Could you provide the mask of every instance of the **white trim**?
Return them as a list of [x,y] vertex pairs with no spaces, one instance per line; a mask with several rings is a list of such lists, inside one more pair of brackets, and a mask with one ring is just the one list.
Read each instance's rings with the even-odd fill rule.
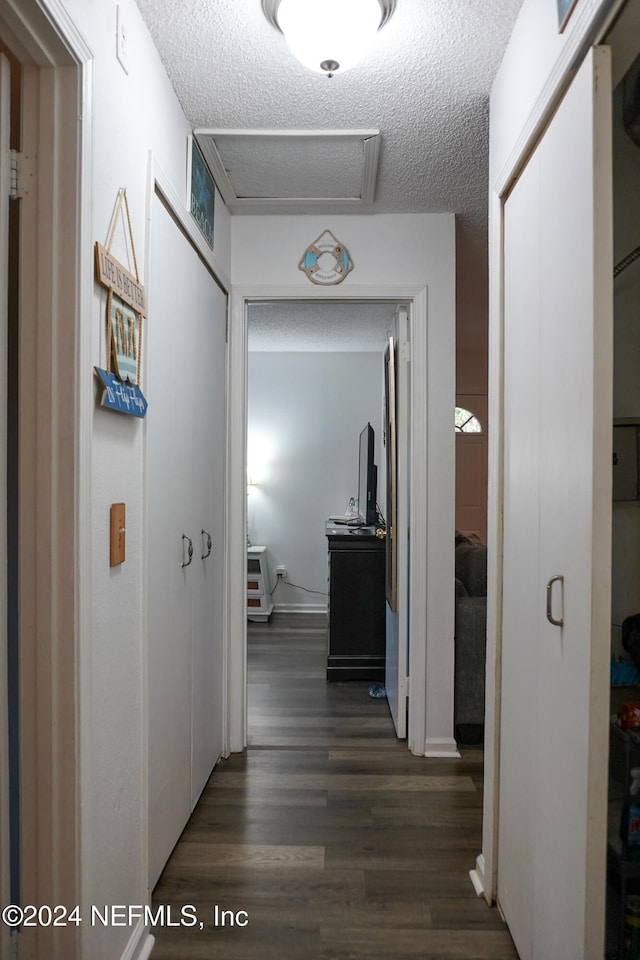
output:
[[424,747],[424,756],[431,758],[445,758],[460,759],[461,757],[457,747],[457,744],[454,738],[443,738],[441,739],[426,739]]
[[575,10],[570,22],[570,30],[566,30],[566,41],[533,107],[502,168],[492,180],[492,192],[502,197],[507,193],[514,179],[532,152],[544,128],[548,123],[552,113],[589,49],[600,37],[605,25],[626,0],[584,0]]
[[[92,53],[61,3],[7,0],[3,9],[3,38],[9,33],[18,59],[22,61],[25,87],[24,144],[39,157],[23,195],[21,257],[30,268],[21,284],[22,369],[39,379],[36,395],[22,377],[20,455],[21,539],[30,546],[21,559],[21,650],[22,654],[21,757],[23,835],[22,882],[26,899],[38,891],[56,890],[61,902],[79,902],[82,882],[82,849],[80,805],[80,642],[90,635],[90,594],[85,591],[91,553],[90,524],[90,417],[91,375],[86,364],[91,330],[84,321],[91,297],[93,273],[85,251],[90,248],[91,197]],[[56,945],[71,959],[82,952],[79,932],[69,930]],[[65,379],[54,379],[65,343],[75,344],[74,362]],[[39,930],[23,944],[34,953],[49,952],[51,931]],[[51,772],[50,789],[40,796],[31,786],[43,770]]]
[[483,824],[484,895],[490,904],[495,900],[496,885],[499,802],[501,687],[502,628],[503,538],[504,454],[503,438],[504,418],[504,333],[503,312],[503,201],[495,192],[490,199],[490,229],[489,293],[490,315],[499,319],[489,325],[489,373],[488,420],[491,425],[488,438],[487,585],[487,618]]
[[[428,446],[427,439],[431,409],[428,403],[428,360],[427,287],[408,286],[353,286],[337,295],[334,290],[319,287],[305,292],[298,286],[280,286],[236,287],[232,293],[229,343],[228,400],[228,456],[226,566],[228,576],[227,589],[225,644],[227,660],[228,708],[229,725],[226,747],[229,752],[241,751],[246,743],[246,620],[244,597],[246,584],[246,484],[247,306],[252,301],[287,300],[299,301],[318,300],[349,302],[384,301],[410,304],[412,364],[412,409],[428,412],[426,417],[411,417],[411,476],[412,492],[410,514],[411,622],[410,667],[412,696],[409,703],[408,748],[417,755],[425,755],[426,744],[430,755],[458,757],[455,740],[428,737],[426,701],[432,689],[440,692],[444,682],[451,687],[451,714],[449,727],[453,730],[453,661],[450,678],[433,671],[431,678],[426,675],[427,649],[440,639],[437,628],[437,597],[452,607],[452,597],[442,596],[441,589],[430,589],[442,571],[441,545],[436,537],[429,537],[430,527],[442,513],[437,503],[427,503],[427,472],[442,469],[438,451]],[[438,730],[442,728],[442,717],[434,717]],[[453,567],[453,538],[451,534],[451,571]],[[427,607],[426,596],[433,598]]]
[[[308,213],[325,211],[333,205],[341,205],[342,213],[346,204],[354,212],[359,212],[374,200],[380,148],[380,130],[376,129],[240,129],[196,128],[193,135],[203,155],[225,204],[232,214],[283,213]],[[363,161],[361,179],[361,192],[359,197],[306,198],[302,197],[238,197],[219,152],[216,141],[231,137],[236,138],[299,138],[309,140],[313,138],[355,140],[363,144]]]
[[207,243],[184,201],[176,191],[154,156],[150,151],[149,161],[152,172],[153,187],[168,207],[174,219],[178,221],[180,227],[185,234],[224,292],[228,294],[231,288],[231,282],[216,256]]
[[[10,861],[9,716],[7,692],[8,688],[7,572],[8,566],[6,497],[7,493],[6,470],[8,460],[7,437],[8,384],[7,343],[8,322],[7,300],[8,278],[7,263],[9,255],[9,171],[8,164],[1,162],[0,167],[0,250],[5,255],[0,267],[0,341],[3,347],[0,356],[0,502],[4,505],[0,517],[0,608],[2,619],[0,623],[0,681],[2,693],[0,697],[0,901],[5,904],[10,903]],[[8,151],[10,140],[10,115],[11,81],[9,60],[0,53],[0,92],[2,99],[0,107],[0,149],[3,160]],[[0,933],[0,954],[9,956],[10,930],[3,924]]]

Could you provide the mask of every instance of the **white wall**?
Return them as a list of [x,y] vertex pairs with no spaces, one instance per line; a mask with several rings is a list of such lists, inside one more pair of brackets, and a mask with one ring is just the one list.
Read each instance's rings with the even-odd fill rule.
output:
[[[92,415],[87,419],[92,478],[90,511],[91,555],[82,559],[90,574],[91,594],[81,599],[88,607],[89,632],[80,638],[81,794],[81,858],[83,904],[144,904],[148,896],[146,877],[146,813],[143,613],[144,423],[99,409],[87,381],[93,381],[92,367],[86,367],[82,396],[92,395]],[[91,192],[92,238],[105,244],[119,187],[126,187],[139,269],[144,270],[148,155],[151,150],[180,198],[186,196],[186,162],[189,127],[133,0],[118,0],[128,30],[129,74],[124,73],[115,56],[116,4],[107,0],[65,0],[65,7],[94,56],[90,102],[85,105],[85,116],[92,126],[91,169],[85,172]],[[123,954],[132,932],[128,927],[105,928],[82,925],[83,955],[94,960],[113,960]],[[85,319],[91,328],[91,364],[106,366],[105,316],[106,291],[95,284],[91,312]],[[127,560],[121,567],[109,567],[109,506],[123,500],[127,509]],[[226,271],[230,269],[229,217],[219,202],[216,223],[216,254]],[[126,264],[130,262],[122,229],[117,229],[112,252]],[[41,0],[55,18],[60,4],[52,0]],[[154,338],[152,314],[146,328],[147,343]],[[92,247],[79,252],[92,265]]]
[[[399,289],[407,291],[407,296],[426,297],[426,327],[422,316],[414,332],[413,357],[420,355],[427,377],[413,377],[413,429],[420,433],[425,450],[423,467],[427,482],[419,492],[414,489],[413,507],[425,514],[420,524],[426,541],[420,556],[414,551],[413,576],[419,569],[420,585],[416,583],[412,604],[420,605],[426,628],[412,648],[412,685],[420,675],[419,693],[410,702],[411,749],[415,752],[451,756],[457,755],[453,731],[453,614],[454,434],[450,424],[455,401],[455,222],[453,214],[412,215],[235,217],[232,221],[232,280],[234,287],[234,323],[241,321],[241,298],[259,297],[325,299],[356,296],[384,299],[386,289],[397,302]],[[338,288],[317,288],[297,267],[304,252],[327,228],[349,249],[355,268]],[[236,393],[231,406],[240,408],[242,399]],[[240,730],[239,719],[232,724]]]
[[382,348],[380,353],[250,352],[248,368],[248,460],[250,467],[256,454],[263,464],[257,484],[248,488],[248,526],[251,543],[266,545],[272,590],[276,584],[276,565],[281,564],[287,567],[288,579],[315,594],[280,582],[272,597],[276,608],[295,610],[326,608],[327,578],[327,544],[323,526],[328,515],[344,514],[350,497],[357,497],[359,433],[368,421],[374,426],[376,445],[375,461],[380,471],[384,471],[384,449],[382,445]]

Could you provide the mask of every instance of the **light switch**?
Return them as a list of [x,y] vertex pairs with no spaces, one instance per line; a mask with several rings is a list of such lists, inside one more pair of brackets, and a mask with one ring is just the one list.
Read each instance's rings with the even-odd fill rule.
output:
[[123,563],[125,559],[126,531],[126,508],[125,503],[115,503],[111,505],[111,525],[110,548],[110,565],[113,566]]

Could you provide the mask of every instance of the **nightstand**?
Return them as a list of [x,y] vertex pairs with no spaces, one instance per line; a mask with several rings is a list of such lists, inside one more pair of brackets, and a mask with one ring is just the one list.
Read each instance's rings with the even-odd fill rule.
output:
[[247,551],[247,618],[253,621],[267,621],[273,609],[273,604],[269,587],[269,581],[266,556],[266,546],[248,546]]

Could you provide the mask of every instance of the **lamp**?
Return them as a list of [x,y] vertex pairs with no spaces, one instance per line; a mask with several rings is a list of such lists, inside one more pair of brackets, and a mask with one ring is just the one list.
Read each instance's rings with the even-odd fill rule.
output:
[[338,71],[343,72],[354,66],[364,58],[373,45],[377,33],[390,17],[395,9],[396,0],[325,0],[318,4],[312,4],[307,0],[262,0],[263,11],[271,23],[283,33],[292,52],[303,65],[312,70],[331,77]]

